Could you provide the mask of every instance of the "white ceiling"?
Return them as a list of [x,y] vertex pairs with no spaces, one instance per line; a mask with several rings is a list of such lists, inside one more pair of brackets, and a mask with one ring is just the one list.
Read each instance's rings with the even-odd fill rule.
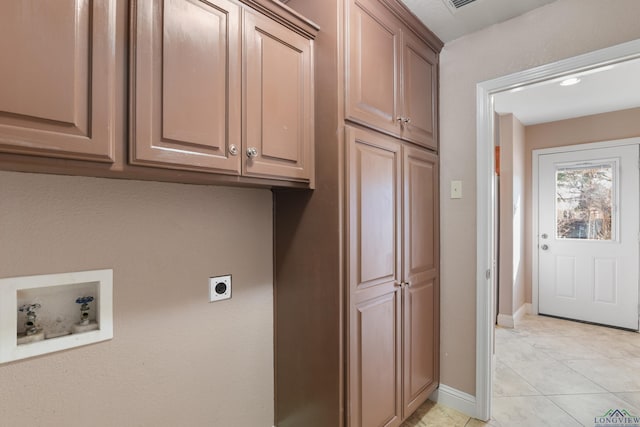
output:
[[451,10],[446,4],[447,0],[402,0],[411,11],[445,43],[494,24],[505,21],[556,0],[476,0],[456,10],[452,6]]
[[[634,60],[580,74],[581,81],[578,85],[564,87],[559,85],[560,81],[548,81],[525,87],[520,91],[497,94],[494,98],[496,111],[501,114],[512,113],[525,125],[529,125],[631,108],[640,106],[640,60]],[[456,10],[448,5],[449,0],[402,0],[416,16],[424,22],[445,44],[457,38],[518,16],[537,8],[552,3],[557,0],[476,0]]]
[[[640,60],[636,59],[571,75],[558,79],[523,87],[518,91],[509,91],[494,95],[494,103],[495,111],[501,114],[512,113],[525,125],[530,125],[625,109],[640,107]],[[570,86],[561,86],[560,82],[567,78],[574,76],[580,78],[580,83]]]

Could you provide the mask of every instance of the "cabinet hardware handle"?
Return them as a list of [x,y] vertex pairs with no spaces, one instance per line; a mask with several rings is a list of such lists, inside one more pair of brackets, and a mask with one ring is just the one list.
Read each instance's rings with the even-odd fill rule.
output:
[[547,239],[548,238],[548,234],[545,233],[541,235],[542,240],[543,239]]
[[411,282],[406,282],[403,284],[407,287],[411,287]]
[[403,117],[399,116],[396,120],[401,123],[404,122],[405,119]]
[[253,147],[248,147],[246,153],[248,158],[252,159],[257,157],[258,156],[258,152],[257,148]]
[[411,119],[407,117],[408,118],[404,118],[403,122],[406,124],[409,124],[411,121]]
[[547,251],[549,248],[550,247],[546,244],[543,244],[541,247],[542,250]]
[[396,281],[394,281],[394,287],[397,288],[402,288],[404,284],[404,283]]
[[229,154],[233,156],[235,156],[237,155],[239,151],[237,146],[235,144],[231,144],[229,147]]

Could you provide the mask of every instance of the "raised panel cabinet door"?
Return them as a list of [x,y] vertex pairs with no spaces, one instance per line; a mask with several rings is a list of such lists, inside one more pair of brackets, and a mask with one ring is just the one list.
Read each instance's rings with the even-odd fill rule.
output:
[[403,246],[403,268],[406,284],[403,291],[403,353],[404,391],[403,396],[404,414],[410,414],[425,401],[438,384],[439,308],[439,280],[438,269],[439,261],[438,206],[438,157],[424,149],[406,145],[403,149]]
[[399,136],[401,131],[400,126],[400,117],[401,23],[393,14],[376,0],[352,0],[349,8],[346,62],[346,118],[384,132]]
[[403,34],[403,108],[402,114],[405,119],[402,129],[402,138],[428,148],[437,149],[437,95],[438,87],[437,83],[438,61],[437,54],[432,50],[410,30],[406,30]]
[[262,15],[244,10],[244,58],[243,129],[244,151],[243,174],[251,176],[264,176],[279,179],[309,181],[313,170],[313,85],[312,42],[307,38]]
[[401,302],[399,281],[400,269],[400,243],[398,238],[402,220],[400,216],[401,200],[401,145],[390,137],[347,127],[346,136],[348,147],[347,169],[348,231],[349,307],[348,390],[349,426],[354,427],[385,426],[397,426],[402,422],[401,405]]
[[241,115],[240,15],[240,7],[228,0],[132,0],[131,5],[131,120],[130,163],[166,168],[235,174],[240,174]]
[[0,3],[0,112],[0,151],[5,152],[108,162],[113,162],[115,154],[116,74],[115,64],[116,12],[116,0],[5,0]]

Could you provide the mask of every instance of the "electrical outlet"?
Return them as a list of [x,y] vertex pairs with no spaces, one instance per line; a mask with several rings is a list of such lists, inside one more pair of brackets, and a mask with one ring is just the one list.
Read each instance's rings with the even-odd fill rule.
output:
[[213,302],[232,298],[231,297],[232,291],[232,284],[231,275],[225,275],[221,276],[209,277],[209,290],[210,302]]

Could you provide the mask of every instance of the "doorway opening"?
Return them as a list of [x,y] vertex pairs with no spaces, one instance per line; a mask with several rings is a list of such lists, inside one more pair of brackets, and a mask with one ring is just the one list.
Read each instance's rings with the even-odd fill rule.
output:
[[494,176],[494,138],[496,126],[494,111],[495,95],[502,93],[536,85],[555,80],[560,81],[583,74],[601,71],[605,68],[640,59],[640,40],[637,40],[561,61],[481,83],[477,87],[477,261],[476,378],[476,417],[485,420],[489,419],[491,411],[493,383],[492,385],[495,312],[494,312],[496,297],[493,286],[496,275],[494,251],[495,243],[496,190]]
[[533,312],[637,331],[638,325],[639,200],[639,137],[621,140],[533,151],[532,244],[532,282]]

